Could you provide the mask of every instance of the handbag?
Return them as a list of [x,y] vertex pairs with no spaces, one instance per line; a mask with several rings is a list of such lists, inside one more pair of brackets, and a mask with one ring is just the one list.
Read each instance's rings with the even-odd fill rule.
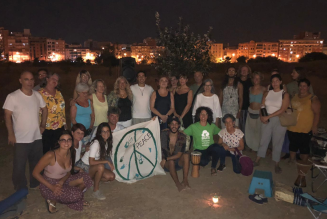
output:
[[247,155],[242,155],[240,152],[236,147],[235,149],[235,157],[237,152],[238,156],[239,154],[239,159],[236,158],[237,164],[238,162],[241,167],[240,166],[240,171],[242,175],[247,176],[252,175],[253,171],[253,163],[250,157],[246,156]]
[[292,108],[288,107],[288,109],[280,115],[279,114],[279,118],[281,125],[281,126],[286,127],[291,126],[295,126],[297,123],[297,114]]

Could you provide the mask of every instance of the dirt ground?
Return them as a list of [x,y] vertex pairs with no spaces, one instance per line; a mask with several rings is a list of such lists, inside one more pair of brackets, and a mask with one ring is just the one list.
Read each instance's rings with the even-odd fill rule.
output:
[[[74,211],[63,205],[57,204],[59,212],[51,216],[47,211],[44,200],[38,190],[30,190],[27,201],[28,206],[26,212],[19,218],[54,218],[58,219],[65,218],[115,218],[119,219],[138,218],[154,219],[169,218],[234,218],[254,219],[259,218],[306,219],[313,218],[306,208],[281,201],[277,202],[274,198],[268,198],[268,204],[258,205],[248,199],[248,189],[252,177],[233,174],[231,159],[227,157],[226,162],[227,168],[216,176],[211,176],[209,166],[200,170],[200,178],[188,177],[192,189],[179,193],[176,188],[169,174],[162,176],[156,176],[130,185],[115,181],[108,184],[101,184],[100,189],[106,195],[107,199],[103,201],[98,201],[91,197],[91,191],[86,191],[85,198],[92,205],[81,212]],[[7,145],[7,134],[3,119],[1,119],[0,126],[0,200],[4,199],[14,192],[11,180],[13,149]],[[278,175],[274,174],[274,166],[270,155],[262,160],[259,170],[271,171],[275,182],[283,183],[292,186],[297,176],[296,166],[290,165],[285,161],[281,161],[282,174]],[[315,91],[323,102],[322,115],[320,126],[326,128],[326,102],[327,92],[324,88],[327,83],[327,77],[317,76],[310,77]],[[7,94],[18,88],[18,71],[11,71],[14,76],[4,75],[5,79],[11,78],[7,83],[1,83],[0,102],[3,106],[4,99]],[[63,93],[67,102],[72,92],[76,71],[73,76],[62,75]],[[112,90],[113,79],[104,73],[100,73],[93,78],[102,78],[109,83],[108,90]],[[326,185],[313,195],[322,198],[327,198],[327,189]],[[213,205],[211,199],[215,194],[219,196],[219,205]],[[311,193],[311,180],[309,175],[306,180],[309,187],[303,191]],[[211,75],[217,85],[221,79],[215,75]],[[245,154],[254,159],[255,153],[246,151]],[[154,79],[149,75],[149,83],[154,86]],[[179,171],[179,178],[183,173]],[[317,182],[323,180],[319,178]],[[28,167],[26,173],[28,176]]]

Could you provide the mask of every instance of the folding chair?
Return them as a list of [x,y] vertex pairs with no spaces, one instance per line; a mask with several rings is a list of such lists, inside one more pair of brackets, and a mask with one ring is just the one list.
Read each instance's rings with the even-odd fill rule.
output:
[[[313,166],[311,170],[312,172],[312,182],[311,187],[312,185],[312,191],[313,193],[317,192],[317,191],[321,186],[327,182],[327,165],[322,165],[316,162],[317,161],[311,161],[313,162]],[[314,185],[315,179],[319,176],[319,172],[315,177],[314,174],[314,169],[317,168],[320,172],[324,178],[323,182],[318,186],[316,187],[318,188],[314,189]]]
[[308,209],[315,219],[319,219],[322,214],[322,213],[327,214],[327,199],[326,199],[322,202],[317,199],[306,193],[300,195],[306,199]]

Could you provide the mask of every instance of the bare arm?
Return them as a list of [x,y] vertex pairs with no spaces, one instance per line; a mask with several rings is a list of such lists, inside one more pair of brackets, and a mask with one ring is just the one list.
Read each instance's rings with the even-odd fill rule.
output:
[[[242,137],[239,141],[239,146],[236,148],[240,151],[242,151],[244,148],[244,141]],[[235,148],[229,148],[229,151],[236,151]]]
[[77,123],[76,120],[77,107],[74,105],[75,106],[71,106],[70,111],[70,117],[72,124],[76,124]]
[[8,132],[8,144],[10,145],[14,145],[16,142],[15,133],[14,135],[13,125],[12,116],[13,112],[9,110],[5,109],[4,108],[5,120],[6,125]]
[[47,107],[43,107],[42,109],[41,107],[42,113],[41,121],[40,126],[41,135],[44,131],[46,126],[46,124],[48,115],[48,111]]
[[193,97],[193,91],[191,90],[189,90],[187,100],[187,104],[184,109],[181,115],[181,118],[183,118],[189,111],[192,105]]
[[168,157],[167,156],[167,161],[170,160],[174,160],[179,159],[182,155],[184,153],[181,152],[176,153],[178,154]]
[[321,104],[318,98],[315,96],[312,100],[311,108],[314,114],[313,124],[312,127],[312,131],[314,135],[316,135],[318,130],[318,125],[320,117]]
[[221,89],[219,93],[219,99],[221,107],[222,107],[223,101],[223,90]]
[[95,158],[89,157],[89,164],[92,165],[105,164],[107,163],[110,167],[112,171],[115,169],[113,163],[108,160],[95,160]]
[[171,103],[170,110],[168,111],[166,115],[168,116],[172,114],[175,110],[174,105],[174,96],[172,92],[170,93]]
[[91,116],[91,120],[90,127],[88,128],[92,129],[94,125],[95,117],[93,103],[93,101],[91,101],[90,105],[91,103],[91,109],[92,111]]

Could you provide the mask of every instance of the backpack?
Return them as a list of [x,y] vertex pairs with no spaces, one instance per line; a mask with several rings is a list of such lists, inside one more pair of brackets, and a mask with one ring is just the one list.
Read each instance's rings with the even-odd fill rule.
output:
[[253,171],[253,163],[251,159],[247,156],[246,155],[242,155],[238,149],[236,147],[235,149],[236,151],[235,156],[237,152],[238,156],[239,154],[239,162],[241,166],[241,173],[242,175],[247,176],[252,175]]

